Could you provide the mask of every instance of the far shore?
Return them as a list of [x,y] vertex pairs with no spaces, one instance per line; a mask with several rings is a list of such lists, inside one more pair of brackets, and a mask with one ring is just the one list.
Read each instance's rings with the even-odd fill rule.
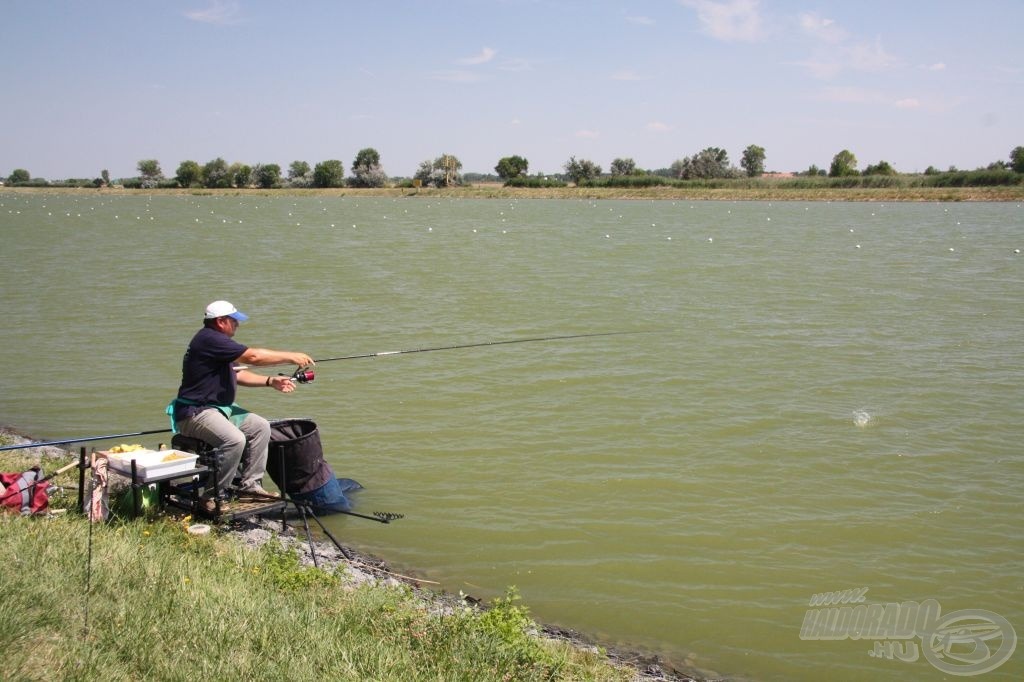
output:
[[0,187],[0,193],[35,194],[66,194],[78,196],[130,195],[145,196],[257,196],[362,197],[481,199],[635,200],[714,201],[932,202],[1024,202],[1024,185],[984,187],[848,188],[792,188],[788,187],[728,188],[694,188],[656,187],[635,189],[575,187],[553,188],[521,188],[507,187],[499,183],[481,183],[475,185],[447,188],[409,188],[249,189],[154,189],[33,187]]

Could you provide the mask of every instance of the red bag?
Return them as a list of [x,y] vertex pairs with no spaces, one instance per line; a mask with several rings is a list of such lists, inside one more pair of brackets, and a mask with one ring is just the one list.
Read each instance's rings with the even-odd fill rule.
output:
[[34,467],[22,473],[0,473],[0,484],[4,488],[0,494],[0,507],[19,511],[24,515],[45,513],[48,508],[47,482],[42,481],[42,472],[40,468]]

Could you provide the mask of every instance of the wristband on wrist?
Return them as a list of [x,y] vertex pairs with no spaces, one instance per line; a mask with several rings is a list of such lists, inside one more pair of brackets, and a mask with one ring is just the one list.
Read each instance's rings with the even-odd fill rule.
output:
[[266,379],[265,385],[269,387],[271,384],[271,377],[268,376]]

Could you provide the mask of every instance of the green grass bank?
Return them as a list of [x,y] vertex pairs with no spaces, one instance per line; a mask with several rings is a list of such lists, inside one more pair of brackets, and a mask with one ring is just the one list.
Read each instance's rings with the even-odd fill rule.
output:
[[[274,538],[253,550],[225,531],[196,536],[187,532],[188,519],[165,517],[94,524],[70,510],[48,517],[24,517],[8,512],[0,513],[0,545],[5,549],[0,575],[4,596],[0,603],[0,651],[4,652],[4,680],[317,680],[596,680],[685,679],[650,675],[612,660],[601,649],[543,636],[512,589],[484,610],[451,596],[424,594],[407,585],[352,581],[344,563],[328,569],[304,566],[295,550]],[[17,451],[0,454],[0,470],[20,471],[35,461]],[[52,508],[75,507],[77,492],[70,490],[51,496]],[[75,469],[53,481],[74,488]],[[70,460],[44,461],[45,474]]]

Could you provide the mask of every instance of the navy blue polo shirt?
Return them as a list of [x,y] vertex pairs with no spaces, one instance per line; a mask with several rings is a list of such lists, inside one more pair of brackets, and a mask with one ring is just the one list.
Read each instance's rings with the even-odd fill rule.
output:
[[237,383],[236,373],[233,367],[234,362],[247,350],[246,346],[235,341],[229,336],[213,328],[203,327],[193,337],[184,355],[182,369],[182,382],[176,397],[196,403],[192,405],[176,404],[174,418],[179,420],[191,417],[209,405],[230,405],[235,402]]

